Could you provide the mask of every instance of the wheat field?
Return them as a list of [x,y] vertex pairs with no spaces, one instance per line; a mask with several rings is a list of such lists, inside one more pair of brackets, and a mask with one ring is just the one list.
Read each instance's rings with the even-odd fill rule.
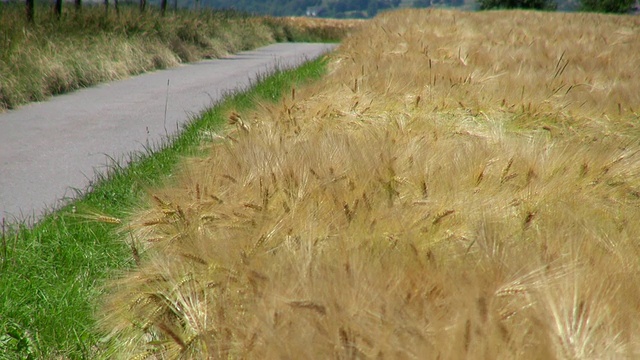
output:
[[439,10],[405,10],[381,15],[347,38],[330,58],[329,72],[321,82],[293,90],[279,103],[263,102],[258,110],[229,114],[229,127],[207,146],[210,156],[186,159],[171,185],[151,190],[147,205],[132,215],[121,229],[121,238],[135,247],[138,266],[110,283],[98,317],[117,358],[156,359],[365,359],[586,359],[634,358],[640,356],[640,126],[640,17],[505,11],[474,13]]

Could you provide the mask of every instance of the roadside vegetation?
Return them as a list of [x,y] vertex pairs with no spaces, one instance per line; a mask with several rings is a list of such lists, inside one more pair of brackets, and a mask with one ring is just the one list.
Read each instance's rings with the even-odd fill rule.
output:
[[117,13],[98,6],[85,6],[79,11],[65,7],[60,18],[47,7],[38,8],[32,25],[27,22],[22,4],[10,3],[0,3],[0,110],[11,109],[28,102],[44,100],[50,96],[148,71],[176,66],[181,63],[196,61],[205,58],[216,58],[275,42],[292,41],[339,41],[356,22],[316,21],[313,26],[299,26],[303,21],[287,18],[253,17],[241,12],[204,10],[196,12],[184,10],[169,11],[163,16],[156,8],[148,8],[143,14],[134,6],[120,6]]
[[516,359],[633,358],[640,356],[640,247],[637,236],[640,232],[640,74],[640,24],[635,17],[509,11],[473,13],[416,10],[384,13],[347,39],[330,59],[329,72],[320,83],[292,88],[278,104],[263,102],[258,110],[228,109],[224,115],[230,126],[214,140],[205,143],[210,155],[185,159],[169,185],[151,189],[143,205],[124,219],[119,231],[122,244],[136,244],[139,258],[128,272],[111,281],[99,313],[101,327],[114,357],[160,359],[216,358],[295,359],[417,358],[424,359],[503,358]]
[[110,172],[102,177],[83,197],[64,208],[54,212],[33,226],[19,225],[2,220],[0,238],[0,359],[113,359],[113,354],[106,350],[106,339],[96,330],[95,319],[96,305],[104,292],[104,283],[107,278],[116,276],[125,269],[135,267],[139,256],[144,256],[144,249],[137,243],[119,241],[114,235],[114,231],[124,217],[130,216],[132,208],[141,206],[141,199],[145,199],[151,187],[170,181],[172,171],[183,157],[203,155],[202,138],[211,138],[223,125],[229,111],[253,107],[257,101],[274,101],[294,86],[318,78],[324,73],[326,61],[321,59],[307,64],[296,70],[281,72],[259,81],[249,92],[236,94],[209,110],[183,130],[180,136],[158,149],[149,149],[148,153],[133,155],[129,164],[114,164]]

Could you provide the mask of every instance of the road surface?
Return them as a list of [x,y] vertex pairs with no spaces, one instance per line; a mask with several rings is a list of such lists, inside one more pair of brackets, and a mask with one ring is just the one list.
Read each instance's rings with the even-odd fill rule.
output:
[[256,77],[274,70],[276,66],[280,69],[294,67],[332,50],[335,44],[280,43],[220,59],[204,61],[167,70],[158,71],[54,97],[49,101],[30,104],[13,111],[0,114],[0,217],[10,222],[37,220],[46,212],[64,205],[68,199],[76,196],[74,189],[85,190],[96,177],[96,172],[104,172],[111,159],[127,159],[132,152],[143,151],[145,144],[158,144],[167,134],[172,135],[194,115],[198,114],[233,90],[246,89]]

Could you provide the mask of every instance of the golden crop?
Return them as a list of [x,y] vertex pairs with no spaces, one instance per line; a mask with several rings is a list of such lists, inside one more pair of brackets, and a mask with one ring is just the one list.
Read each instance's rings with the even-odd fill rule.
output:
[[187,160],[175,186],[155,190],[149,206],[131,217],[122,237],[145,248],[139,267],[114,282],[103,310],[103,323],[122,355],[155,358],[355,359],[360,358],[487,358],[491,359],[628,358],[639,356],[640,312],[640,139],[637,127],[640,98],[640,20],[634,17],[512,11],[474,13],[408,10],[383,14],[346,39],[331,58],[330,72],[320,83],[296,90],[278,104],[267,103],[254,112],[231,114],[225,140],[211,144],[211,156]]

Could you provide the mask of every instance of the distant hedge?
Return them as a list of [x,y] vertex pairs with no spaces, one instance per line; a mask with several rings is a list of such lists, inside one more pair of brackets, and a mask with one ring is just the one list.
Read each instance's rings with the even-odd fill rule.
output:
[[529,9],[544,10],[555,11],[557,8],[557,3],[553,0],[479,0],[480,10],[501,9]]
[[636,0],[580,0],[581,4],[580,10],[585,11],[592,12],[615,13],[621,13],[619,14],[627,13],[630,11]]

